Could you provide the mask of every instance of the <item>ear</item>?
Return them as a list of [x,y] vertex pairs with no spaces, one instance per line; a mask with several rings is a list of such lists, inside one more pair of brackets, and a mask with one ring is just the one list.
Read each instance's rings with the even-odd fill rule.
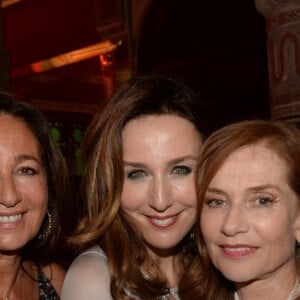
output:
[[300,244],[300,211],[299,209],[296,218],[295,216],[294,227],[294,234],[296,241],[296,242]]

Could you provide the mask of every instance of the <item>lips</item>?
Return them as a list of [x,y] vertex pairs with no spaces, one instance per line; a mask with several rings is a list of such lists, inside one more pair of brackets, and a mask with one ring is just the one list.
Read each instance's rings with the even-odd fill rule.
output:
[[174,214],[176,215],[162,216],[147,216],[148,219],[150,223],[156,227],[161,228],[167,228],[171,226],[176,223],[176,222],[178,218],[179,214]]
[[243,244],[232,245],[222,244],[218,246],[220,247],[220,248],[225,255],[230,258],[240,258],[252,255],[253,254],[260,248],[258,247],[257,247],[249,245],[241,245]]

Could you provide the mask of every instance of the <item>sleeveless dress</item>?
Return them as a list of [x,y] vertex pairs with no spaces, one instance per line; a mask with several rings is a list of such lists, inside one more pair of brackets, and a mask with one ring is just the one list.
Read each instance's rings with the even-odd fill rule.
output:
[[41,270],[39,270],[38,272],[38,276],[39,294],[39,300],[58,300],[60,299],[56,291],[51,282]]

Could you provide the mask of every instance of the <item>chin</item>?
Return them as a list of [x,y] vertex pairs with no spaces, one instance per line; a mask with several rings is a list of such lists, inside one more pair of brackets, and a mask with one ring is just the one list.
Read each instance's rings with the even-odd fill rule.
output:
[[240,283],[247,282],[253,280],[254,276],[251,276],[247,270],[240,272],[237,270],[231,269],[233,270],[228,271],[225,271],[221,272],[225,278],[226,278],[231,281],[236,283]]
[[12,245],[7,244],[9,245],[1,246],[0,244],[0,252],[16,252],[20,250],[24,247],[24,245],[20,245],[14,244],[16,245],[10,244]]
[[[173,252],[174,248],[175,249],[179,242],[177,240],[176,242],[172,241],[162,241],[158,239],[159,240],[154,241],[156,242],[151,241],[147,241],[146,239],[146,242],[149,248],[154,252],[161,252],[167,254],[169,253],[167,252]],[[158,241],[160,242],[158,244],[157,241]]]

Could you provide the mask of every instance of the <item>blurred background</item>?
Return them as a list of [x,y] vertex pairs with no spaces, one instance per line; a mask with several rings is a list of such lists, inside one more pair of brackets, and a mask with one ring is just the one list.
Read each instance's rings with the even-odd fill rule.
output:
[[300,5],[298,1],[252,0],[213,0],[209,1],[189,0],[2,0],[0,19],[0,87],[9,89],[21,99],[34,105],[44,112],[50,122],[53,137],[60,146],[75,174],[80,176],[82,169],[80,146],[87,125],[95,112],[101,108],[116,88],[129,78],[137,74],[156,72],[174,76],[183,80],[201,96],[207,99],[221,125],[238,120],[254,118],[274,118],[287,120],[299,127],[300,71],[299,37],[300,33]]

